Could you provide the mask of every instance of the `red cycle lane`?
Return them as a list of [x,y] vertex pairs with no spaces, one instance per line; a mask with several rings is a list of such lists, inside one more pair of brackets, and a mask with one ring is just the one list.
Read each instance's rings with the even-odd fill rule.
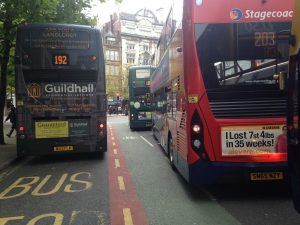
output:
[[110,215],[111,221],[110,225],[149,225],[143,208],[138,198],[135,187],[132,180],[130,173],[126,164],[126,161],[119,142],[117,137],[112,126],[110,124],[108,127],[108,140],[109,176],[110,210]]

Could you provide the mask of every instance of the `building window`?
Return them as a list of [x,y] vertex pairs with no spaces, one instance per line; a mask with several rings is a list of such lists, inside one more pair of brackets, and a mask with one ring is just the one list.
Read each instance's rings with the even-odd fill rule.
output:
[[119,60],[119,52],[117,51],[110,50],[106,50],[106,60],[117,61]]
[[127,54],[127,55],[126,59],[127,57],[127,63],[134,64],[135,62],[135,54]]
[[110,60],[115,60],[115,56],[114,58],[115,54],[115,51],[110,51]]
[[106,65],[106,75],[111,76],[118,76],[120,71],[120,70],[119,66],[110,65]]
[[135,45],[133,44],[127,44],[127,50],[134,50],[135,49]]
[[117,66],[112,66],[112,69],[111,74],[115,76],[119,75],[119,67]]
[[143,48],[144,51],[149,51],[149,46],[148,45],[144,45]]
[[105,53],[106,60],[109,60],[110,55],[110,51],[108,50],[106,50]]
[[143,61],[143,65],[149,65],[150,64],[148,59],[144,59]]

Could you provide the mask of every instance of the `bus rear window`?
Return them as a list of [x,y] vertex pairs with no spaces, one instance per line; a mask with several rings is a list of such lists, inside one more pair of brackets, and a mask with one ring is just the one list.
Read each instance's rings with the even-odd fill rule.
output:
[[274,86],[277,82],[273,79],[273,75],[282,71],[287,71],[287,65],[289,46],[288,41],[290,26],[290,22],[258,22],[254,23],[243,23],[221,24],[196,24],[195,29],[198,56],[204,81],[208,89],[212,88],[216,88],[224,86],[245,86],[269,85]]

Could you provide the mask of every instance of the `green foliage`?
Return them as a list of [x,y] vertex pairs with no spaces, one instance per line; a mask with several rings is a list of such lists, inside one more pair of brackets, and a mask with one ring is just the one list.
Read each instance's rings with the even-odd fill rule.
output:
[[87,12],[90,8],[91,10],[91,0],[60,0],[57,6],[57,14],[55,19],[54,22],[59,23],[77,24],[90,25],[96,25],[96,19],[95,17],[91,17],[86,13],[85,15],[84,11]]

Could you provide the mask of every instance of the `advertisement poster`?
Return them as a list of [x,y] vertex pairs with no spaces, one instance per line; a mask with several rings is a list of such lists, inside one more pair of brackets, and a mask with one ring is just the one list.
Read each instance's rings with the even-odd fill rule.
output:
[[28,97],[25,106],[33,113],[44,113],[44,112],[56,114],[57,113],[71,113],[86,112],[90,112],[96,109],[97,105],[96,94],[96,83],[94,82],[54,82],[48,83],[27,83],[26,85]]
[[68,137],[69,135],[69,128],[68,121],[46,121],[42,122],[35,122],[35,134],[37,139],[44,138],[59,138]]
[[222,154],[223,156],[238,155],[268,154],[269,153],[285,153],[287,150],[287,141],[286,134],[287,130],[285,125],[263,125],[259,126],[230,126],[221,128]]

